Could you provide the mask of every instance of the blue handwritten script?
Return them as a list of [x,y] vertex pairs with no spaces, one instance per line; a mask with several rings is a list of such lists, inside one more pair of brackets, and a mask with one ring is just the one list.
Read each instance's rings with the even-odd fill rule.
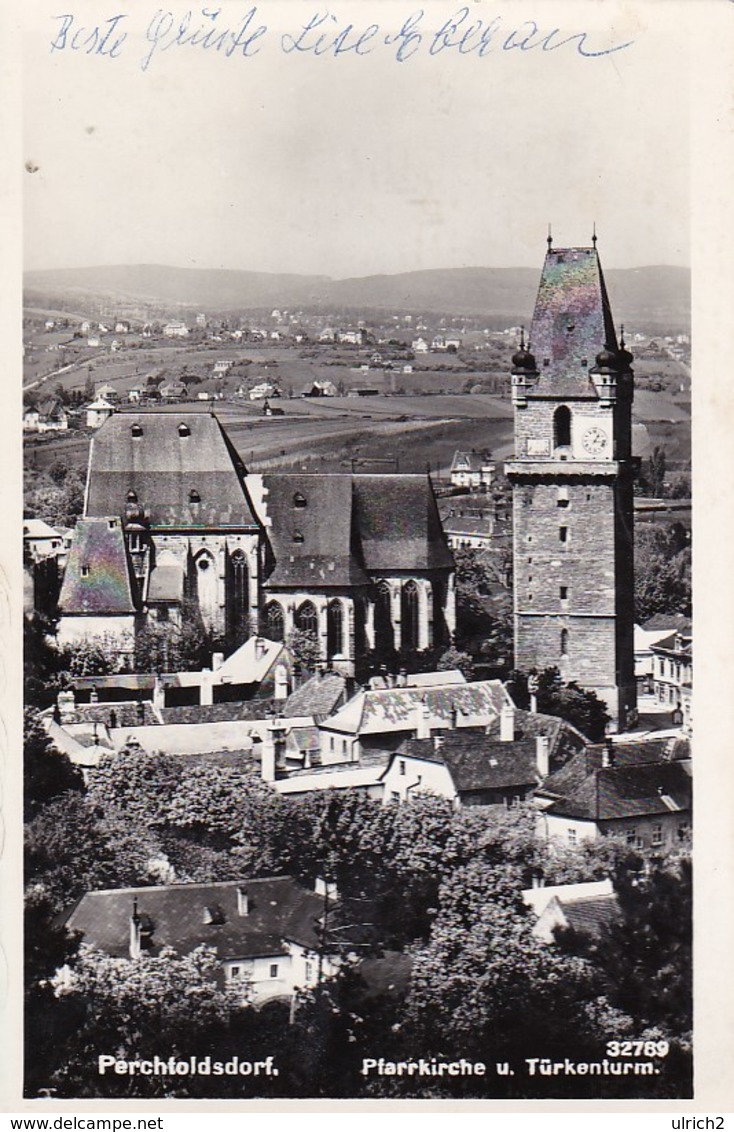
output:
[[[92,25],[83,25],[73,12],[53,17],[56,25],[50,47],[52,52],[63,51],[113,59],[139,47],[141,70],[146,71],[157,56],[178,49],[194,49],[228,58],[249,59],[259,54],[264,47],[287,56],[307,55],[316,58],[363,57],[380,52],[402,64],[419,55],[434,57],[446,54],[482,58],[492,53],[555,52],[565,48],[584,58],[596,59],[630,48],[634,41],[615,42],[611,32],[606,39],[598,32],[595,40],[588,31],[570,31],[541,25],[531,18],[511,25],[502,14],[483,19],[468,4],[455,10],[448,18],[437,18],[433,8],[429,17],[424,9],[416,9],[389,29],[374,21],[360,26],[343,20],[330,9],[316,10],[290,31],[271,31],[255,5],[228,19],[222,7],[187,9],[182,15],[159,7],[148,20],[136,25],[129,14],[115,14]],[[373,15],[380,9],[373,4]]]

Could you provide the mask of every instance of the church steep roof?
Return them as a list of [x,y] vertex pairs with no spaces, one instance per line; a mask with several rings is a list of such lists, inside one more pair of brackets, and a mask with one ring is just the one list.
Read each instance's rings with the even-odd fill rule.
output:
[[430,480],[424,475],[376,475],[354,476],[354,488],[357,530],[367,571],[453,569],[454,563],[443,530]]
[[133,492],[153,528],[258,528],[245,485],[245,467],[216,417],[209,412],[142,412],[138,413],[116,413],[102,425],[91,443],[87,498],[85,514],[88,518],[111,515],[124,516],[129,494]]
[[587,372],[595,365],[596,356],[606,346],[615,353],[618,348],[611,310],[598,254],[595,248],[552,248],[546,255],[533,317],[530,343],[540,376],[532,392],[538,395],[595,396],[594,389]]
[[131,572],[121,524],[117,518],[103,518],[79,520],[75,529],[59,598],[59,608],[62,614],[122,614],[135,612],[136,606]]
[[368,584],[372,572],[453,569],[453,560],[445,538],[429,479],[421,475],[277,474],[263,476],[269,537],[276,564],[266,583],[267,587],[335,587]]

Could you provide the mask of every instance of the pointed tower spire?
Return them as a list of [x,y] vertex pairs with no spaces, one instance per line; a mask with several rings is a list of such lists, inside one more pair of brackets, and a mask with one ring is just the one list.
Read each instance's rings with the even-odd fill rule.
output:
[[547,243],[549,252],[552,248],[552,238],[551,225],[549,222],[548,226],[548,230]]
[[596,248],[597,242],[596,226],[594,220],[593,225],[592,244],[594,248]]

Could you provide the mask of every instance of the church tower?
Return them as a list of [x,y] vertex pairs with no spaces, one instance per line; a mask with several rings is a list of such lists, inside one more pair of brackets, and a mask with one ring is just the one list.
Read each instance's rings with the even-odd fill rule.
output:
[[515,667],[522,671],[557,666],[563,679],[594,691],[605,701],[614,726],[621,731],[634,719],[636,704],[633,640],[633,481],[638,463],[631,455],[632,356],[617,339],[594,236],[592,247],[554,248],[550,235],[528,343],[522,342],[512,361],[515,456],[505,467],[513,488],[514,611]]

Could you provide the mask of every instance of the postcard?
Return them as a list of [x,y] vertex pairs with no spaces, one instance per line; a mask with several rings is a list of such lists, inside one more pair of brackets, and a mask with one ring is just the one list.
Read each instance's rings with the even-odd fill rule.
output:
[[5,273],[8,443],[2,585],[5,952],[13,1059],[3,1068],[4,1110],[20,1113],[119,1110],[233,1112],[305,1101],[398,1110],[414,1102],[511,1112],[542,1101],[550,1110],[707,1111],[727,1108],[726,1061],[732,991],[724,942],[731,922],[728,650],[728,365],[731,4],[673,2],[259,0],[196,6],[41,0],[5,21],[6,105],[18,106],[2,190],[15,241]]

